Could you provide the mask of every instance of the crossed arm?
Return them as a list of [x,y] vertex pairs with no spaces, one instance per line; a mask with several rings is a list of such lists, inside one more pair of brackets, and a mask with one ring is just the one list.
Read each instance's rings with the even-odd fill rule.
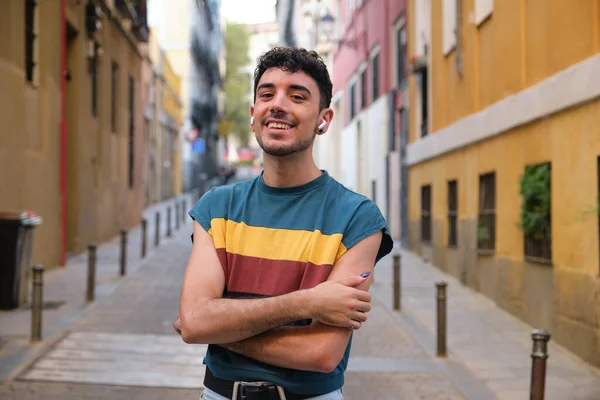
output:
[[[290,368],[323,372],[329,372],[337,366],[342,358],[352,332],[349,328],[354,320],[357,327],[366,320],[366,314],[370,309],[370,296],[367,292],[370,284],[370,278],[361,278],[360,273],[373,271],[376,256],[381,240],[381,233],[372,234],[354,246],[336,262],[327,282],[314,288],[265,299],[234,300],[221,298],[226,281],[211,238],[196,221],[194,228],[194,243],[182,289],[181,300],[181,317],[174,325],[187,343],[205,343],[218,344],[230,350],[268,364]],[[305,327],[285,327],[291,322],[302,319],[313,319],[313,324]]]

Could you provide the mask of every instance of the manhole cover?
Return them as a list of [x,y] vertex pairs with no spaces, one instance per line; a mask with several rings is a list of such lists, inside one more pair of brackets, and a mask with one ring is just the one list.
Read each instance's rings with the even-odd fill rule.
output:
[[[45,301],[42,306],[42,309],[47,310],[55,310],[59,308],[65,304],[65,301]],[[25,308],[30,310],[32,306],[30,302],[29,304],[27,304]]]

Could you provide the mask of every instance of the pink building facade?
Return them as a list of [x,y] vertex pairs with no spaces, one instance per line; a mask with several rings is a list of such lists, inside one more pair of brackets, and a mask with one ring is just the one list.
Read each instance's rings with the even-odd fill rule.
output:
[[401,240],[408,229],[403,229],[403,221],[407,221],[406,190],[402,177],[407,175],[402,159],[403,150],[406,145],[407,125],[404,116],[408,117],[406,97],[408,89],[407,78],[406,0],[339,0],[336,18],[336,35],[337,48],[334,52],[332,73],[334,89],[333,107],[337,115],[333,135],[340,135],[336,140],[340,154],[338,158],[340,174],[338,178],[348,187],[372,198],[379,206],[386,217],[395,240]]

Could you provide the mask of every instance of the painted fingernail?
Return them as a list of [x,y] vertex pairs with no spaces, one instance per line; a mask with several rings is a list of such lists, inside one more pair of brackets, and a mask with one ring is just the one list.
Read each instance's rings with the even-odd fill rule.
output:
[[360,276],[363,278],[368,278],[366,277],[370,276],[371,272],[368,271],[363,273]]

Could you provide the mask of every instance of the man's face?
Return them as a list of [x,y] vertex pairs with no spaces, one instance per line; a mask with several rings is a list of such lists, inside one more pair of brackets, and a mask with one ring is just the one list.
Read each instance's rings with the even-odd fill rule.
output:
[[323,131],[327,129],[332,116],[332,111],[328,109],[319,112],[320,93],[316,82],[307,74],[301,71],[293,73],[286,72],[279,68],[271,68],[264,72],[257,85],[256,98],[255,104],[250,108],[250,112],[254,119],[253,126],[257,141],[263,150],[271,156],[282,157],[295,153],[300,153],[310,148],[318,131],[317,126],[326,118],[327,125]]

